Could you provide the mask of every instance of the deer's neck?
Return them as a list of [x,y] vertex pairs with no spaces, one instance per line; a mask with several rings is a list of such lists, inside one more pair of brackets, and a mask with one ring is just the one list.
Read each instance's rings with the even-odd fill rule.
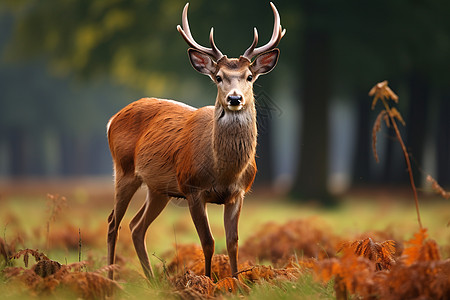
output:
[[254,104],[239,111],[227,111],[219,105],[216,104],[214,117],[213,136],[213,148],[215,164],[218,177],[224,180],[234,181],[246,168],[255,156],[257,139],[256,112]]

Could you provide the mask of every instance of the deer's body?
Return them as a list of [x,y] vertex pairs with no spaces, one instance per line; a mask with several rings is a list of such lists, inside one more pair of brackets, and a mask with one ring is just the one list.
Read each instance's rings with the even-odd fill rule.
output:
[[[256,28],[254,42],[240,58],[228,58],[221,53],[214,44],[212,32],[210,36],[211,48],[206,48],[197,44],[190,33],[187,17],[187,4],[183,12],[183,29],[179,25],[178,30],[191,47],[188,52],[191,63],[196,70],[210,77],[215,83],[218,89],[215,105],[197,109],[177,101],[152,98],[144,98],[128,105],[111,118],[107,127],[109,144],[114,163],[115,179],[115,206],[108,219],[108,262],[113,265],[115,258],[115,249],[120,223],[136,190],[144,183],[148,188],[147,199],[130,224],[134,246],[146,276],[149,278],[153,276],[146,249],[145,240],[146,231],[149,226],[165,207],[171,198],[185,198],[188,204],[191,216],[200,239],[205,258],[205,275],[211,276],[211,261],[214,251],[214,242],[209,225],[206,209],[206,203],[223,204],[226,239],[232,274],[236,276],[237,272],[238,234],[238,222],[245,193],[249,191],[256,175],[256,165],[255,160],[257,137],[256,112],[253,91],[253,82],[261,75],[270,72],[276,65],[280,51],[275,48],[284,34],[275,6],[271,3],[275,18],[275,24],[271,40],[266,45],[255,49],[258,38]],[[109,271],[109,277],[113,279],[113,271]]]
[[116,161],[115,170],[118,182],[123,176],[135,177],[135,180],[147,185],[150,193],[164,195],[170,197],[186,198],[189,193],[199,193],[208,203],[226,204],[234,201],[237,196],[249,190],[256,173],[255,153],[256,149],[256,113],[254,107],[244,111],[229,113],[220,117],[220,113],[215,113],[215,106],[209,106],[196,109],[177,101],[151,98],[143,98],[127,106],[111,118],[108,128],[108,135],[111,152]]

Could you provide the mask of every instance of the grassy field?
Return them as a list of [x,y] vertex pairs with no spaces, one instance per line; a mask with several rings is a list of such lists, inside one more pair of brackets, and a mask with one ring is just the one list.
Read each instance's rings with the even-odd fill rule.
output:
[[[82,260],[91,262],[84,270],[95,270],[106,265],[106,219],[112,207],[111,187],[105,185],[104,190],[84,188],[83,183],[68,186],[63,190],[51,186],[18,190],[6,190],[0,197],[0,237],[8,244],[15,243],[15,251],[26,248],[37,249],[51,259],[66,265]],[[324,209],[311,204],[297,204],[280,198],[254,193],[246,199],[240,221],[240,243],[245,251],[245,245],[250,239],[274,228],[298,220],[305,220],[302,226],[310,226],[304,233],[313,232],[319,227],[323,242],[329,241],[335,248],[340,242],[357,240],[366,235],[380,242],[387,238],[402,241],[409,239],[419,230],[413,201],[407,190],[402,192],[385,190],[364,190],[344,196],[336,208]],[[171,203],[157,220],[150,226],[147,236],[147,246],[151,262],[159,278],[150,284],[142,278],[140,266],[133,248],[128,227],[128,223],[140,206],[144,198],[142,190],[133,200],[122,224],[117,250],[120,261],[128,273],[118,282],[122,289],[116,298],[132,299],[154,296],[161,298],[190,298],[175,291],[164,270],[174,256],[175,250],[184,245],[200,244],[184,202]],[[294,280],[282,280],[275,283],[252,284],[250,292],[243,293],[247,299],[302,299],[306,298],[319,299],[334,298],[333,283],[318,283],[312,273],[304,272]],[[423,224],[428,230],[428,235],[438,243],[443,258],[448,258],[450,249],[450,202],[433,197],[422,197],[420,209]],[[216,253],[225,253],[225,239],[223,225],[222,206],[209,205],[208,209],[212,229],[216,242]],[[0,296],[7,299],[30,297],[35,298],[36,294],[0,274]],[[254,263],[282,267],[280,263],[268,258],[253,257]],[[290,254],[306,258],[307,250],[297,249]],[[22,259],[11,260],[12,267],[25,267]],[[320,250],[318,255],[328,255],[324,245],[312,245]],[[56,296],[78,297],[60,290]],[[7,266],[0,256],[0,266],[3,270]],[[54,195],[52,202],[43,190]],[[280,238],[271,243],[288,243]],[[56,195],[66,196],[66,202]],[[232,294],[227,298],[240,297]],[[39,297],[50,296],[38,293]],[[311,243],[321,244],[313,239]],[[30,265],[35,263],[30,257]],[[300,240],[303,236],[295,236]]]

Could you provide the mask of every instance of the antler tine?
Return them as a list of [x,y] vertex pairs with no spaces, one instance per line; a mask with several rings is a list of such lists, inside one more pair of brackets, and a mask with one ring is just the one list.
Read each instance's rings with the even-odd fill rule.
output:
[[213,37],[213,28],[211,28],[210,36],[210,40],[211,48],[209,48],[202,46],[195,41],[191,33],[187,16],[189,4],[187,2],[183,10],[182,17],[182,27],[179,25],[177,25],[177,29],[180,33],[189,46],[212,56],[216,61],[223,57],[223,55],[219,49],[215,45]]
[[258,36],[256,28],[254,30],[255,37],[253,42],[251,46],[246,50],[243,56],[244,57],[250,60],[254,57],[262,53],[270,50],[276,47],[287,30],[283,29],[280,23],[280,17],[278,12],[274,4],[270,2],[274,15],[274,26],[271,38],[269,42],[265,45],[255,49],[258,40]]
[[209,40],[210,40],[211,49],[214,54],[213,56],[218,60],[223,57],[223,55],[220,50],[216,47],[214,40],[213,35],[214,30],[213,27],[211,27]]
[[244,52],[243,57],[245,57],[251,60],[251,57],[249,57],[249,53],[250,55],[254,50],[258,42],[258,32],[256,26],[254,29],[254,39],[250,47]]

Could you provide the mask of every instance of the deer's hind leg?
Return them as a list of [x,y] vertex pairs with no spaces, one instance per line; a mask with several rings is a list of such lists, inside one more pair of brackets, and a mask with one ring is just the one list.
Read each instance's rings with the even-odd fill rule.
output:
[[135,216],[130,223],[130,228],[135,249],[144,272],[145,276],[149,279],[153,277],[153,272],[149,260],[146,247],[145,240],[147,230],[150,225],[159,215],[166,206],[170,199],[166,194],[153,193],[149,190],[147,193],[146,201]]
[[[114,208],[108,218],[108,233],[107,237],[108,251],[108,264],[110,265],[114,264],[115,260],[115,251],[119,228],[122,220],[130,202],[133,196],[142,183],[141,179],[132,174],[133,175],[121,175],[116,177],[115,188],[115,193]],[[108,274],[108,278],[113,279],[113,271],[111,270]]]

